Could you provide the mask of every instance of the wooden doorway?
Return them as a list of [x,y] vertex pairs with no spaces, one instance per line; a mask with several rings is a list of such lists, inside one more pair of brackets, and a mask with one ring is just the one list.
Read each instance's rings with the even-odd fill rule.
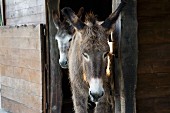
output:
[[[85,15],[87,13],[91,11],[93,11],[94,14],[97,14],[97,16],[100,22],[101,21],[102,21],[107,18],[112,11],[112,0],[84,0],[86,1],[78,0],[61,0],[60,3],[60,9],[65,8],[63,7],[68,7],[72,8],[75,13],[77,13],[80,7],[84,7],[84,12],[82,17],[82,21],[84,21]],[[68,73],[67,71],[69,70],[62,70],[63,74],[64,74],[62,80],[63,86],[62,84],[63,96],[63,100],[62,113],[66,113],[72,111],[73,111],[73,107],[71,96],[70,86],[68,78]],[[92,105],[89,106],[89,112],[90,112],[94,111],[92,110],[94,106],[93,103],[91,103]],[[71,112],[73,113],[75,112]]]
[[[120,97],[119,102],[121,99],[121,106],[117,106],[122,108],[116,113],[130,113],[134,112],[135,113],[135,94],[136,82],[137,60],[137,32],[136,11],[136,0],[129,0],[127,5],[123,12],[123,17],[118,21],[122,23],[117,25],[123,29],[119,29],[121,33],[121,42],[119,43],[123,43],[119,49],[119,54],[117,54],[121,56],[121,58],[120,59],[116,59],[119,65],[118,64],[119,71],[121,70],[118,75],[119,76],[120,74],[123,79],[119,78],[118,78],[118,82],[121,82],[122,88],[126,88],[120,90],[125,94],[124,97]],[[50,74],[50,78],[51,82],[49,86],[51,89],[50,88],[50,93],[51,93],[49,97],[50,98],[49,105],[49,113],[64,113],[66,112],[61,110],[67,110],[68,106],[64,108],[64,103],[65,99],[68,100],[65,97],[71,98],[71,92],[67,93],[65,93],[64,89],[68,91],[69,91],[68,88],[70,88],[69,84],[64,84],[64,86],[61,85],[65,82],[67,83],[67,79],[68,75],[67,70],[65,70],[61,69],[58,63],[58,58],[59,54],[57,50],[57,44],[54,38],[56,31],[51,17],[52,11],[52,10],[57,9],[58,5],[58,0],[47,0],[47,28],[49,39],[50,57],[49,55],[50,68],[49,70]],[[118,6],[114,4],[119,4],[121,0],[117,0],[114,2],[111,0],[99,0],[89,1],[91,0],[83,1],[74,0],[69,1],[63,0],[61,1],[60,2],[60,9],[67,6],[67,7],[71,7],[76,13],[80,7],[84,7],[85,8],[85,12],[94,11],[94,13],[99,15],[98,16],[99,20],[103,21],[112,11],[112,6]],[[69,111],[73,111],[73,109],[71,106]],[[129,30],[131,30],[134,32],[129,32]],[[82,21],[84,18],[83,16]],[[122,20],[124,21],[119,21]]]

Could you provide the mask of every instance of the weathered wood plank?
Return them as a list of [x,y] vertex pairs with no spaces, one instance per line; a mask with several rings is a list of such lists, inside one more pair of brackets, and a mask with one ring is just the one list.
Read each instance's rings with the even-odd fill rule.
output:
[[13,25],[32,24],[46,23],[45,10],[45,1],[39,0],[23,0],[17,1],[19,0],[14,0],[13,2],[7,1],[5,5],[5,10],[6,8],[5,12],[6,18],[5,16],[6,24],[7,25]]
[[168,97],[153,98],[145,99],[141,99],[136,102],[138,102],[137,107],[137,109],[138,113],[170,113],[170,109],[169,105],[170,101],[170,96],[166,96]]
[[122,71],[124,83],[125,101],[125,113],[136,113],[136,99],[135,95],[136,87],[137,71],[138,55],[138,50],[137,31],[137,24],[138,26],[137,19],[137,1],[135,0],[128,0],[127,4],[122,13],[122,30],[121,34],[122,38],[121,39],[121,48],[120,52],[121,52],[122,66]]
[[140,45],[139,52],[139,59],[142,60],[156,60],[154,61],[164,59],[169,59],[170,57],[169,58],[170,54],[170,42],[169,44],[163,43],[165,44],[149,44],[143,45],[145,44]]
[[21,112],[26,113],[39,113],[42,111],[40,110],[36,110],[31,108],[24,105],[19,102],[14,101],[10,99],[3,97],[2,98],[2,105],[3,109],[5,109],[7,111],[14,113],[23,113]]
[[138,88],[141,89],[146,89],[146,87],[150,89],[151,88],[156,87],[154,88],[165,87],[170,87],[170,81],[169,83],[170,77],[170,73],[151,73],[147,74],[138,74]]
[[57,9],[59,5],[59,1],[57,0],[47,0],[48,19],[47,26],[49,41],[50,59],[50,91],[50,99],[49,112],[52,113],[61,113],[62,103],[62,88],[61,83],[62,85],[62,75],[60,66],[58,62],[59,57],[59,53],[57,47],[57,42],[54,37],[57,31],[53,23],[52,16],[52,10]]
[[[37,113],[38,111],[42,111],[42,71],[41,59],[40,32],[40,25],[36,26],[32,25],[33,26],[8,27],[10,26],[1,27],[0,32],[0,50],[1,56],[0,54],[1,74],[1,82],[3,87],[1,88],[2,96],[12,100],[13,102],[20,103],[17,107],[14,107],[16,103],[11,103],[9,102],[13,108],[8,108],[8,106],[2,106],[11,112],[21,112],[21,108],[20,111],[17,109],[23,106],[25,106],[31,113],[30,109],[35,109]],[[14,37],[16,33],[21,36],[17,37]],[[4,105],[3,101],[1,105]],[[28,112],[23,110],[22,112]],[[26,36],[27,38],[24,37]]]
[[45,13],[41,13],[39,14],[31,15],[20,17],[21,18],[16,18],[6,19],[6,24],[9,25],[24,25],[24,24],[28,25],[33,24],[46,23],[45,17]]
[[46,26],[42,24],[40,26],[40,33],[41,49],[41,63],[42,67],[41,65],[42,73],[41,72],[42,76],[42,80],[41,78],[42,82],[41,80],[42,84],[42,98],[43,96],[42,101],[42,111],[43,113],[47,113],[47,107],[48,103],[47,98],[48,94],[47,96],[48,92],[47,94],[48,90],[47,91],[48,86],[47,81],[47,76],[49,76],[48,70],[46,66],[48,65],[47,57],[48,55],[47,44],[46,40],[46,36],[45,32],[46,30]]
[[[169,86],[165,87],[158,87],[160,86],[156,87],[156,86],[152,88],[139,89],[141,90],[139,92],[138,90],[137,96],[138,94],[137,98],[139,99],[143,98],[141,99],[145,98],[146,99],[152,98],[155,97],[153,98],[165,97],[165,98],[169,96],[170,96],[170,87]],[[146,87],[145,85],[144,87]]]
[[[114,46],[114,50],[113,50],[116,55],[114,57],[113,62],[114,62],[112,67],[115,68],[111,70],[113,70],[114,77],[114,81],[115,95],[115,113],[122,113],[120,112],[124,110],[121,109],[124,109],[124,99],[123,84],[121,84],[121,79],[124,77],[122,77],[120,65],[121,65],[120,56],[119,58],[117,57],[121,54],[118,55],[118,48],[119,48],[121,47],[117,45],[119,45],[119,41],[117,41],[121,39],[121,14],[116,22],[115,27],[116,28],[114,32],[113,33],[113,37],[115,42],[113,48]],[[122,0],[112,0],[112,12],[114,12],[118,6],[121,1]]]
[[140,45],[139,52],[139,64],[138,73],[158,73],[156,72],[169,73],[170,71],[170,44],[166,43],[162,44],[154,44]]
[[151,18],[143,17],[138,19],[139,21],[139,29],[140,27],[139,32],[139,44],[159,44],[170,43],[170,37],[169,39],[170,33],[170,23],[167,21],[170,21],[166,18],[168,18],[166,15],[162,17]]
[[6,4],[10,5],[17,4],[22,2],[24,1],[18,0],[6,0],[6,2],[5,0]]
[[138,11],[139,33],[139,57],[138,74],[137,103],[137,107],[138,113],[169,113],[170,111],[169,102],[170,104],[170,81],[169,83],[170,77],[170,37],[169,39],[170,33],[170,25],[169,21],[170,17],[170,6],[169,8],[170,1],[168,0],[149,0],[151,1],[145,0],[138,0]]
[[[158,0],[153,0],[155,1],[151,0],[150,1],[144,0],[139,0],[138,3],[139,4],[138,7],[138,17],[142,16],[153,17],[159,17],[163,15],[168,15],[170,14],[169,9],[170,11],[169,2],[168,0],[160,0],[162,1]],[[140,4],[144,4],[145,5],[140,5]]]
[[25,16],[34,15],[42,13],[44,13],[45,16],[45,6],[41,5],[37,6],[28,8],[26,8],[20,10],[14,11],[6,12],[6,19],[17,18]]
[[138,75],[138,82],[137,87],[138,85],[137,94],[137,98],[140,99],[158,98],[161,97],[168,97],[170,94],[170,81],[169,83],[170,77],[170,73],[154,73],[152,74],[142,74]]
[[169,73],[170,71],[170,59],[154,59],[148,60],[150,59],[146,60],[141,60],[139,59],[138,74],[145,73]]
[[14,11],[26,9],[31,7],[40,6],[40,5],[45,6],[45,1],[41,0],[21,0],[18,2],[14,2],[14,4],[10,4],[6,3],[5,6],[6,4],[6,12]]

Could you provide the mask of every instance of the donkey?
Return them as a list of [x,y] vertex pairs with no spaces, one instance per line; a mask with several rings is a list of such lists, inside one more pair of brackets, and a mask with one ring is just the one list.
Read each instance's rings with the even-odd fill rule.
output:
[[[59,62],[60,66],[65,69],[68,68],[68,51],[70,46],[70,42],[72,39],[72,37],[75,31],[74,27],[64,18],[63,22],[62,20],[61,22],[60,17],[59,11],[57,12],[58,11],[53,11],[53,16],[52,14],[53,22],[57,30],[57,32],[55,36],[56,41],[57,39],[59,52],[60,53],[59,56],[60,54]],[[80,18],[81,18],[82,14],[84,10],[84,9],[85,8],[81,7],[78,12],[77,16]]]
[[114,89],[110,89],[111,84],[110,80],[112,76],[111,76],[106,72],[108,64],[109,53],[110,49],[107,41],[111,31],[113,31],[113,25],[116,21],[119,16],[119,15],[126,3],[123,0],[119,5],[115,12],[111,13],[109,17],[101,24],[100,25],[98,24],[96,16],[92,13],[87,14],[85,20],[85,22],[83,22],[77,17],[72,9],[68,7],[63,8],[62,10],[62,14],[66,17],[67,17],[76,30],[73,38],[72,39],[69,51],[69,77],[71,85],[73,102],[75,113],[87,113],[88,96],[89,98],[90,96],[90,100],[96,103],[96,106],[94,112],[97,113],[113,113],[114,111],[114,102],[113,97],[114,96],[109,93]]

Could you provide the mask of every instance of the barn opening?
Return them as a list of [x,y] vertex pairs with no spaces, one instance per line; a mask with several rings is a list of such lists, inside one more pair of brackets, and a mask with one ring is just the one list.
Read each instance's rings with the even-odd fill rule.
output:
[[[84,7],[84,12],[82,17],[82,21],[84,21],[85,15],[88,12],[93,11],[93,13],[97,15],[99,21],[102,21],[106,19],[112,11],[112,0],[68,0],[70,1],[66,0],[61,0],[60,3],[60,9],[62,9],[64,7],[68,7],[72,8],[75,13],[77,13],[80,7]],[[63,96],[63,100],[62,113],[64,113],[68,112],[73,111],[73,106],[72,101],[70,88],[70,84],[68,78],[68,70],[63,69],[62,72],[63,73],[62,84]],[[91,109],[93,109],[93,103],[91,103],[90,108]]]

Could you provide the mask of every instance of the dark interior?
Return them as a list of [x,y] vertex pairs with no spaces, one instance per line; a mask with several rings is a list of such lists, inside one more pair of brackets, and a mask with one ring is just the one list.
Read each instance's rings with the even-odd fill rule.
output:
[[[60,9],[65,8],[63,7],[68,7],[72,8],[72,10],[76,13],[77,13],[80,7],[84,7],[84,12],[82,17],[82,21],[84,21],[84,18],[86,13],[91,11],[96,15],[97,15],[99,21],[102,21],[106,19],[112,11],[112,0],[61,0],[60,3]],[[68,70],[63,69],[63,77],[62,82],[63,96],[63,100],[62,113],[71,113],[72,110],[73,112],[73,107],[71,95],[72,95],[70,89],[70,85],[68,77]],[[89,107],[89,112],[92,112],[94,107],[94,104],[90,102]]]
[[106,19],[112,11],[112,0],[61,0],[60,3],[60,9],[65,8],[63,7],[68,7],[72,8],[75,13],[77,13],[80,7],[84,7],[84,11],[83,18],[84,20],[84,15],[88,12],[92,11],[93,13],[97,15],[99,21],[102,21]]

